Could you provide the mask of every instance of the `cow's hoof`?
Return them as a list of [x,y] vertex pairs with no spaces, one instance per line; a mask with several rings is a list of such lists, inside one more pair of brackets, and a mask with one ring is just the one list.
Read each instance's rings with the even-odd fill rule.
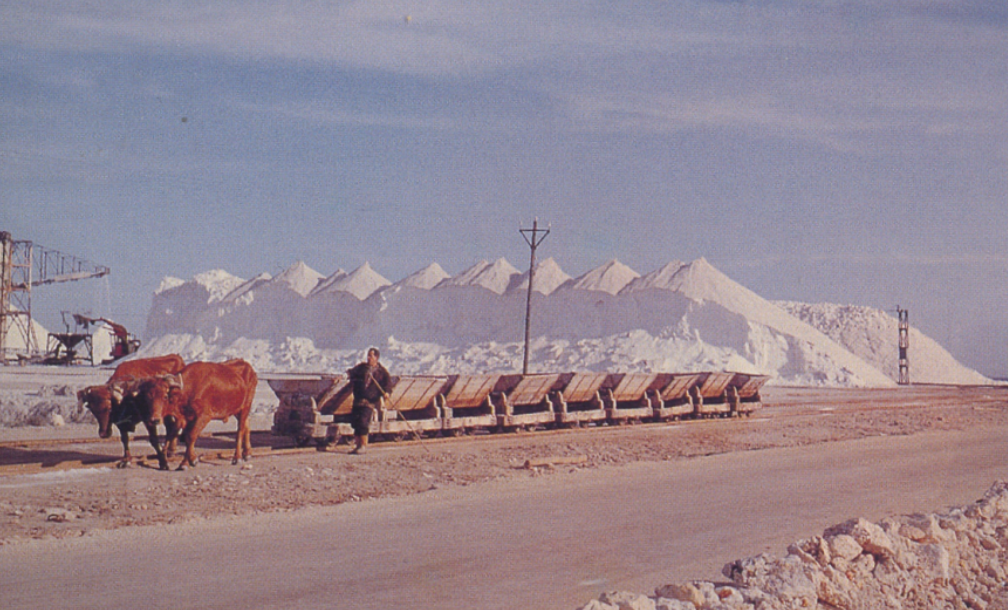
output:
[[130,467],[132,465],[131,462],[125,461],[121,461],[117,463],[116,467],[121,469]]

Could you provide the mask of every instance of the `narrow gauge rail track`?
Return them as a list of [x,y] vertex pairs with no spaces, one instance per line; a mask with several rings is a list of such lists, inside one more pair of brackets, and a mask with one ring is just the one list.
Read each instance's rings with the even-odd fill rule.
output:
[[[69,438],[0,441],[0,476],[93,467],[103,465],[114,467],[120,459],[121,447],[118,437],[103,439],[94,436]],[[327,450],[327,446],[296,446],[289,437],[278,437],[264,431],[253,431],[253,459],[285,455],[314,453]],[[397,435],[382,440],[403,448],[428,445],[449,444],[463,439],[488,440],[510,435],[528,433],[524,428],[502,433],[495,430],[463,435],[425,435],[420,438]],[[216,432],[202,437],[197,444],[202,462],[230,464],[233,452],[221,449],[225,438],[230,446],[235,432]],[[589,429],[541,428],[534,435],[544,437],[590,431]],[[135,457],[140,467],[157,468],[156,456],[146,447],[145,452]],[[645,428],[667,426],[668,422],[644,422],[631,425]],[[683,420],[676,425],[702,425],[715,423],[708,420]],[[134,442],[144,442],[144,435],[138,435]]]
[[[768,399],[760,411],[760,417],[744,419],[681,419],[672,425],[692,427],[743,425],[771,420],[782,422],[803,418],[831,416],[862,417],[882,416],[893,411],[909,411],[928,408],[952,411],[964,408],[976,410],[1008,409],[1008,386],[918,386],[873,390],[821,389],[774,387],[767,390]],[[102,439],[89,435],[78,437],[0,441],[0,476],[86,468],[105,465],[113,468],[120,458],[119,438]],[[286,455],[317,452],[320,447],[296,446],[296,439],[277,435],[269,430],[253,431],[253,457],[257,459]],[[224,450],[235,432],[216,432],[199,439],[201,458],[209,463],[230,464],[231,452]],[[566,434],[593,434],[592,428],[640,427],[645,429],[669,426],[668,422],[637,422],[631,420],[621,423],[593,423],[578,429],[537,427],[533,435],[547,437]],[[451,433],[424,431],[422,439],[396,434],[387,437],[397,446],[405,449],[421,444],[434,446],[458,440]],[[493,429],[474,431],[463,438],[479,441],[511,436]],[[156,469],[155,456],[146,454],[139,457]],[[521,434],[526,430],[520,426],[509,432]]]
[[[118,437],[103,439],[93,436],[71,438],[0,441],[0,476],[4,476],[77,469],[101,466],[116,467],[121,457],[121,446]],[[575,433],[591,433],[591,428],[586,426],[577,428],[537,428],[534,433],[522,427],[505,432],[494,430],[478,430],[463,434],[424,433],[420,438],[398,434],[379,437],[383,441],[405,449],[418,446],[449,444],[464,439],[491,441],[495,439],[513,435],[534,434],[540,438]],[[253,432],[253,456],[255,460],[285,455],[315,453],[329,449],[329,443],[321,443],[314,446],[296,445],[292,439],[261,430]],[[216,432],[201,437],[197,444],[201,461],[210,464],[230,464],[232,452],[223,448],[233,442],[234,432]],[[157,468],[156,456],[144,446],[144,452],[134,457],[137,467]],[[669,422],[627,422],[612,427],[667,427]],[[682,420],[675,425],[716,425],[714,420]],[[133,443],[146,443],[142,434],[133,439]],[[604,423],[599,427],[610,427]]]

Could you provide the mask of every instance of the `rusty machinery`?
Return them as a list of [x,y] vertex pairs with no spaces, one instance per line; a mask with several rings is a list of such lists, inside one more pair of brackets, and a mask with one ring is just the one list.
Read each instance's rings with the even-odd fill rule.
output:
[[8,231],[0,231],[0,362],[6,363],[12,360],[22,361],[37,358],[41,351],[32,320],[31,297],[32,288],[43,285],[106,276],[110,271],[108,267],[43,247],[28,240],[14,240]]
[[[112,348],[108,359],[101,363],[105,364],[119,359],[138,351],[141,341],[128,332],[124,326],[104,317],[93,318],[80,314],[71,314],[77,328],[83,330],[89,341],[92,333],[88,331],[91,326],[105,326],[110,332],[112,340]],[[90,351],[90,358],[93,363],[93,351]]]

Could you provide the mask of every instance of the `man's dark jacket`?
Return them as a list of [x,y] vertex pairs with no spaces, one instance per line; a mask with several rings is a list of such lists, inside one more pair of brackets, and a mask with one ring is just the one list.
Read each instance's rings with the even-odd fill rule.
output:
[[376,405],[382,396],[382,389],[387,393],[390,383],[390,374],[380,363],[371,369],[367,362],[363,362],[347,371],[352,387],[353,396],[355,401],[362,399]]

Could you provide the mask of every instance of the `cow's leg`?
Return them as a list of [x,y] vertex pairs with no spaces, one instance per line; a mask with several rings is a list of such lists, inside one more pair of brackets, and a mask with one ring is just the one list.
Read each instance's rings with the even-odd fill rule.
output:
[[132,457],[129,450],[129,432],[121,428],[120,429],[121,442],[123,447],[123,457],[117,465],[118,468],[124,468],[130,466],[132,462]]
[[149,441],[155,450],[159,465],[159,470],[168,470],[169,468],[165,453],[162,448],[159,440],[157,426],[144,423],[145,426],[148,432]]
[[251,432],[250,425],[246,417],[245,440],[243,454],[243,458],[247,460],[251,458],[252,453],[251,440]]
[[251,456],[250,429],[248,412],[244,412],[237,415],[238,423],[238,428],[235,451],[232,462],[234,464],[238,463],[239,457],[243,460],[248,460]]
[[179,467],[180,471],[187,466],[195,467],[197,462],[197,458],[195,454],[195,442],[201,432],[210,420],[206,417],[201,415],[187,422],[183,435],[183,439],[186,444],[186,449],[184,457]]
[[165,419],[166,434],[165,449],[166,458],[170,458],[174,456],[177,446],[177,441],[182,427],[176,419],[175,417],[171,416]]

